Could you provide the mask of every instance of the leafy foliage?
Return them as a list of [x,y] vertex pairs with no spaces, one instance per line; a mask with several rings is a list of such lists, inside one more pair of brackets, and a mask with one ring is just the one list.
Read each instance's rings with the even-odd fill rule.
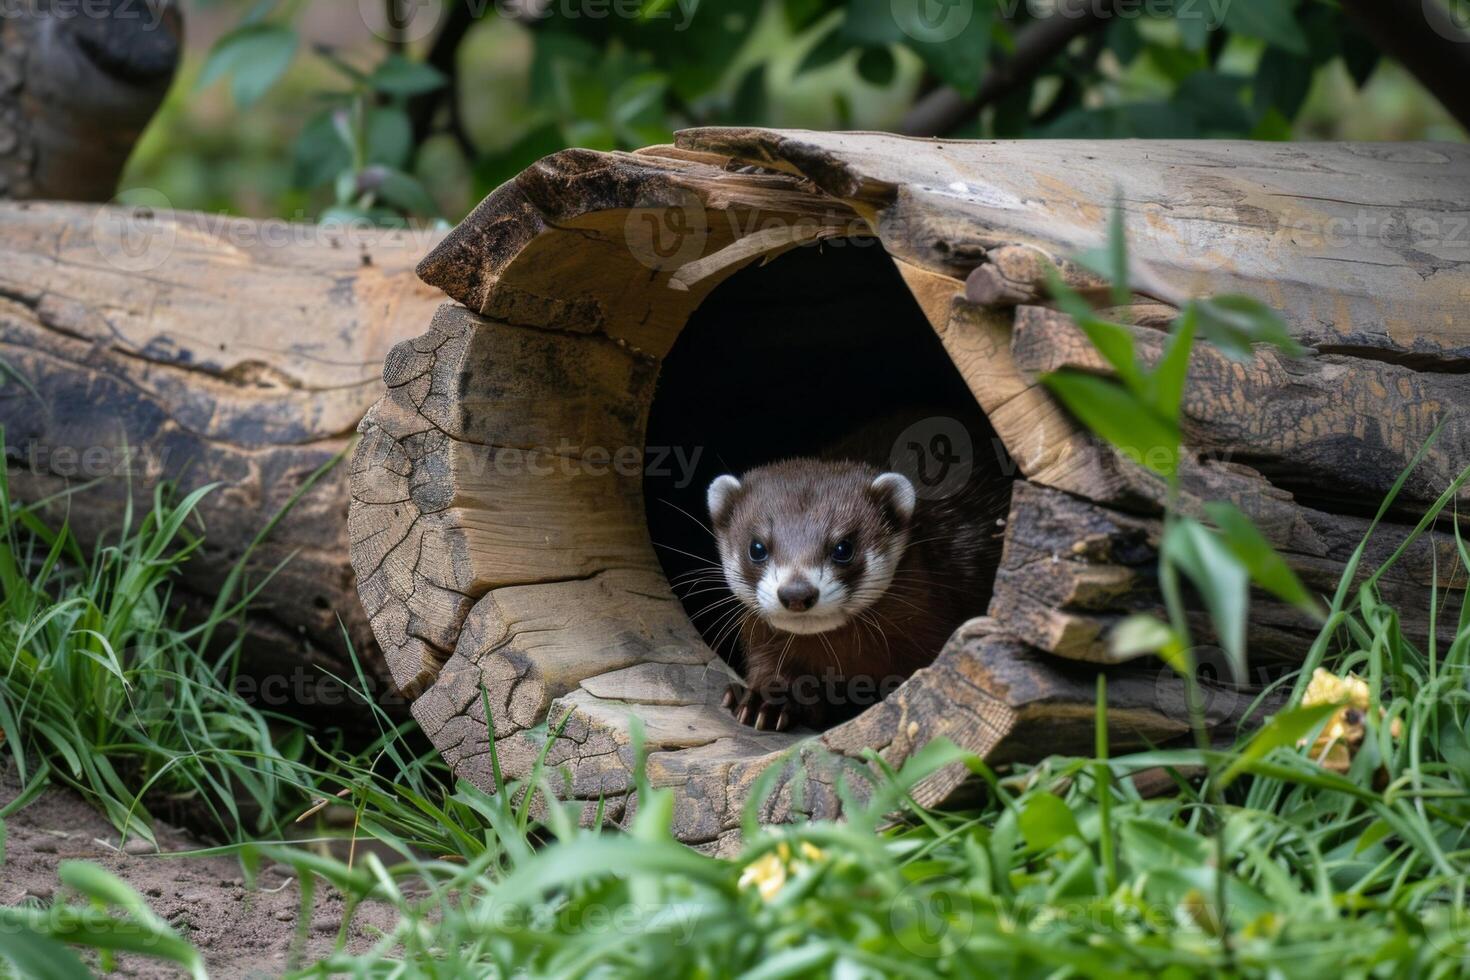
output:
[[[235,101],[245,112],[282,78],[293,59],[311,57],[330,65],[338,83],[323,91],[297,142],[294,181],[303,189],[331,188],[330,215],[396,224],[405,217],[436,218],[442,204],[423,190],[427,146],[437,134],[452,136],[481,195],[549,152],[568,146],[607,150],[665,142],[681,127],[726,124],[901,127],[918,101],[939,89],[952,89],[958,108],[937,122],[936,136],[1227,137],[1288,138],[1318,69],[1339,61],[1361,85],[1379,62],[1378,52],[1332,0],[1154,0],[1082,17],[1073,43],[1041,62],[1025,61],[1025,39],[1051,14],[1041,5],[1009,0],[632,0],[616,3],[495,4],[482,0],[447,0],[417,8],[442,13],[433,33],[416,48],[387,37],[376,53],[303,44],[299,2],[264,0],[216,44],[199,80],[206,87],[227,77]],[[487,136],[465,122],[476,106],[497,95],[471,86],[461,70],[478,27],[495,22],[531,49],[508,105],[492,113],[508,123]],[[1001,61],[1006,63],[1005,84],[986,90],[984,81]],[[867,104],[892,107],[876,117]]]

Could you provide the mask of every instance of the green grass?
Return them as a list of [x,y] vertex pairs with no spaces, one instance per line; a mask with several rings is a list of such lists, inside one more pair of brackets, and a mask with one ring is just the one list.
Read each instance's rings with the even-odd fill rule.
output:
[[[66,529],[50,530],[1,486],[0,722],[4,750],[32,793],[51,780],[77,788],[129,833],[148,834],[153,804],[187,799],[233,837],[246,870],[277,860],[298,868],[307,906],[323,886],[394,908],[397,924],[369,947],[295,965],[302,976],[1024,976],[1458,976],[1470,971],[1470,920],[1465,891],[1470,862],[1470,604],[1437,587],[1424,600],[1458,625],[1450,647],[1417,649],[1371,587],[1340,589],[1307,664],[1360,672],[1374,692],[1364,747],[1346,774],[1328,772],[1309,759],[1286,723],[1244,733],[1231,748],[1163,750],[1110,757],[1102,724],[1094,758],[1054,758],[998,774],[947,745],[934,745],[881,782],[876,800],[844,821],[761,828],[751,819],[741,855],[717,860],[677,844],[669,830],[673,798],[639,778],[637,819],[625,834],[579,827],[579,806],[550,803],[555,774],[539,772],[494,794],[446,783],[441,763],[417,757],[401,728],[379,712],[380,737],[350,756],[310,742],[293,723],[264,715],[229,692],[234,644],[207,656],[243,601],[223,600],[205,626],[184,627],[173,612],[170,582],[200,541],[188,526],[195,497],[170,506],[161,495],[107,546],[84,555]],[[202,976],[201,956],[123,884],[92,865],[64,867],[65,898],[52,909],[0,909],[0,961],[55,964],[57,976],[84,976],[86,967],[60,944],[164,958]],[[320,796],[353,810],[355,835],[386,843],[392,860],[361,848],[349,863],[284,840],[284,826]],[[937,813],[913,806],[904,789],[937,765],[963,760],[990,786],[984,806],[970,813]],[[1175,777],[1171,794],[1144,800],[1128,776],[1162,766]],[[1462,542],[1456,567],[1440,569],[1441,582],[1465,582],[1470,551]]]
[[206,488],[172,504],[160,490],[148,510],[129,517],[110,541],[85,554],[66,526],[52,531],[37,516],[38,507],[17,505],[0,475],[0,747],[24,786],[22,802],[53,780],[73,787],[96,805],[124,833],[152,839],[152,812],[162,811],[233,839],[279,830],[282,817],[303,802],[297,779],[306,742],[296,723],[261,712],[233,693],[233,667],[240,643],[231,626],[253,593],[237,595],[233,577],[203,622],[185,627],[173,607],[172,581],[202,540],[187,525]]

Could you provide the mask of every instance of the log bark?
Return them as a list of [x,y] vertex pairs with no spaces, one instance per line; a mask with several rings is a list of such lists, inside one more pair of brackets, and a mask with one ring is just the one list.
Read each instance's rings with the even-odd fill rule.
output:
[[[1089,749],[1094,672],[1107,670],[1115,745],[1164,740],[1185,730],[1177,679],[1161,666],[1108,664],[1108,630],[1126,614],[1159,606],[1153,576],[1164,487],[1154,475],[1089,436],[1038,384],[1038,374],[1063,366],[1104,371],[1068,320],[1046,306],[1043,270],[1050,261],[1075,288],[1098,292],[1099,281],[1068,257],[1101,242],[1114,199],[1125,209],[1136,271],[1134,302],[1120,310],[1145,357],[1157,356],[1163,327],[1189,296],[1244,291],[1278,308],[1310,356],[1293,361],[1265,351],[1241,365],[1201,348],[1190,365],[1182,507],[1197,514],[1211,499],[1237,502],[1317,592],[1333,588],[1383,494],[1441,419],[1451,418],[1367,549],[1365,575],[1390,553],[1470,454],[1460,413],[1469,408],[1470,328],[1462,312],[1470,281],[1464,250],[1470,150],[1429,144],[979,143],[729,129],[693,131],[637,154],[566,152],[546,159],[491,195],[419,268],[453,299],[422,338],[398,346],[385,365],[386,395],[367,417],[353,465],[352,553],[365,605],[398,683],[417,694],[413,711],[456,772],[488,787],[490,732],[504,772],[527,773],[559,725],[548,759],[568,773],[570,794],[627,818],[632,716],[642,720],[656,778],[680,788],[677,825],[684,839],[714,847],[728,842],[759,773],[785,766],[764,812],[771,819],[837,812],[833,780],[871,749],[897,766],[925,741],[942,734],[998,763]],[[806,243],[839,237],[878,240],[1017,468],[1002,564],[986,615],[958,633],[933,665],[853,721],[805,740],[734,727],[716,699],[730,675],[672,598],[647,537],[640,474],[590,466],[593,448],[640,446],[659,373],[689,315],[733,272]],[[1411,635],[1428,635],[1428,591],[1452,556],[1444,535],[1422,539],[1379,584]],[[1299,660],[1313,628],[1301,615],[1257,596],[1250,642],[1255,664]],[[962,798],[965,780],[952,772],[925,787],[926,802]],[[1248,708],[1250,692],[1234,690],[1212,721],[1229,729]]]
[[167,92],[179,59],[183,21],[174,3],[103,0],[81,4],[52,0],[17,0],[7,5],[4,21],[0,21],[0,199],[49,199],[102,202],[112,198],[129,154]]
[[245,667],[253,675],[282,675],[297,686],[277,694],[288,701],[319,695],[320,669],[353,676],[338,617],[373,673],[381,664],[356,596],[346,556],[347,467],[332,465],[347,449],[358,421],[376,396],[379,365],[393,343],[419,330],[437,302],[410,270],[438,236],[325,228],[194,214],[61,205],[0,203],[0,355],[8,376],[0,394],[11,493],[27,503],[53,498],[52,518],[65,517],[88,550],[118,531],[128,499],[146,507],[160,481],[171,481],[180,495],[205,484],[219,484],[199,507],[205,545],[188,563],[178,589],[206,605],[249,544],[299,491],[300,496],[248,565],[254,583],[281,564],[258,600]]

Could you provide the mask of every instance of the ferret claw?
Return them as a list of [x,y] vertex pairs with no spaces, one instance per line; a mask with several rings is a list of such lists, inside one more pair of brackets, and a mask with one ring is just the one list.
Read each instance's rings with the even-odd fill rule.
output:
[[770,731],[785,732],[796,724],[796,716],[789,705],[778,706],[768,702],[756,691],[731,684],[723,697],[723,706],[729,710],[737,723],[751,727],[758,731]]

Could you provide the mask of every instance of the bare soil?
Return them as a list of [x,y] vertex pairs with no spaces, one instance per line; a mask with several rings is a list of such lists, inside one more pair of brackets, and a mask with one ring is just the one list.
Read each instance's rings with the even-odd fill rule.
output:
[[[6,819],[4,862],[0,866],[0,903],[14,905],[24,902],[47,904],[67,898],[56,872],[61,861],[89,860],[119,876],[146,898],[153,910],[204,953],[211,978],[271,978],[330,953],[342,922],[343,901],[327,883],[318,880],[304,950],[296,949],[301,897],[293,871],[282,864],[264,868],[248,889],[238,860],[231,856],[178,856],[205,846],[175,827],[157,826],[158,852],[136,840],[120,848],[119,835],[104,817],[72,791],[52,787],[24,809]],[[348,945],[358,950],[373,942],[375,929],[390,929],[395,917],[388,907],[365,902],[355,914]],[[184,975],[171,965],[137,956],[121,957],[115,977],[172,977]],[[12,772],[0,765],[0,808],[18,796],[18,784]]]

